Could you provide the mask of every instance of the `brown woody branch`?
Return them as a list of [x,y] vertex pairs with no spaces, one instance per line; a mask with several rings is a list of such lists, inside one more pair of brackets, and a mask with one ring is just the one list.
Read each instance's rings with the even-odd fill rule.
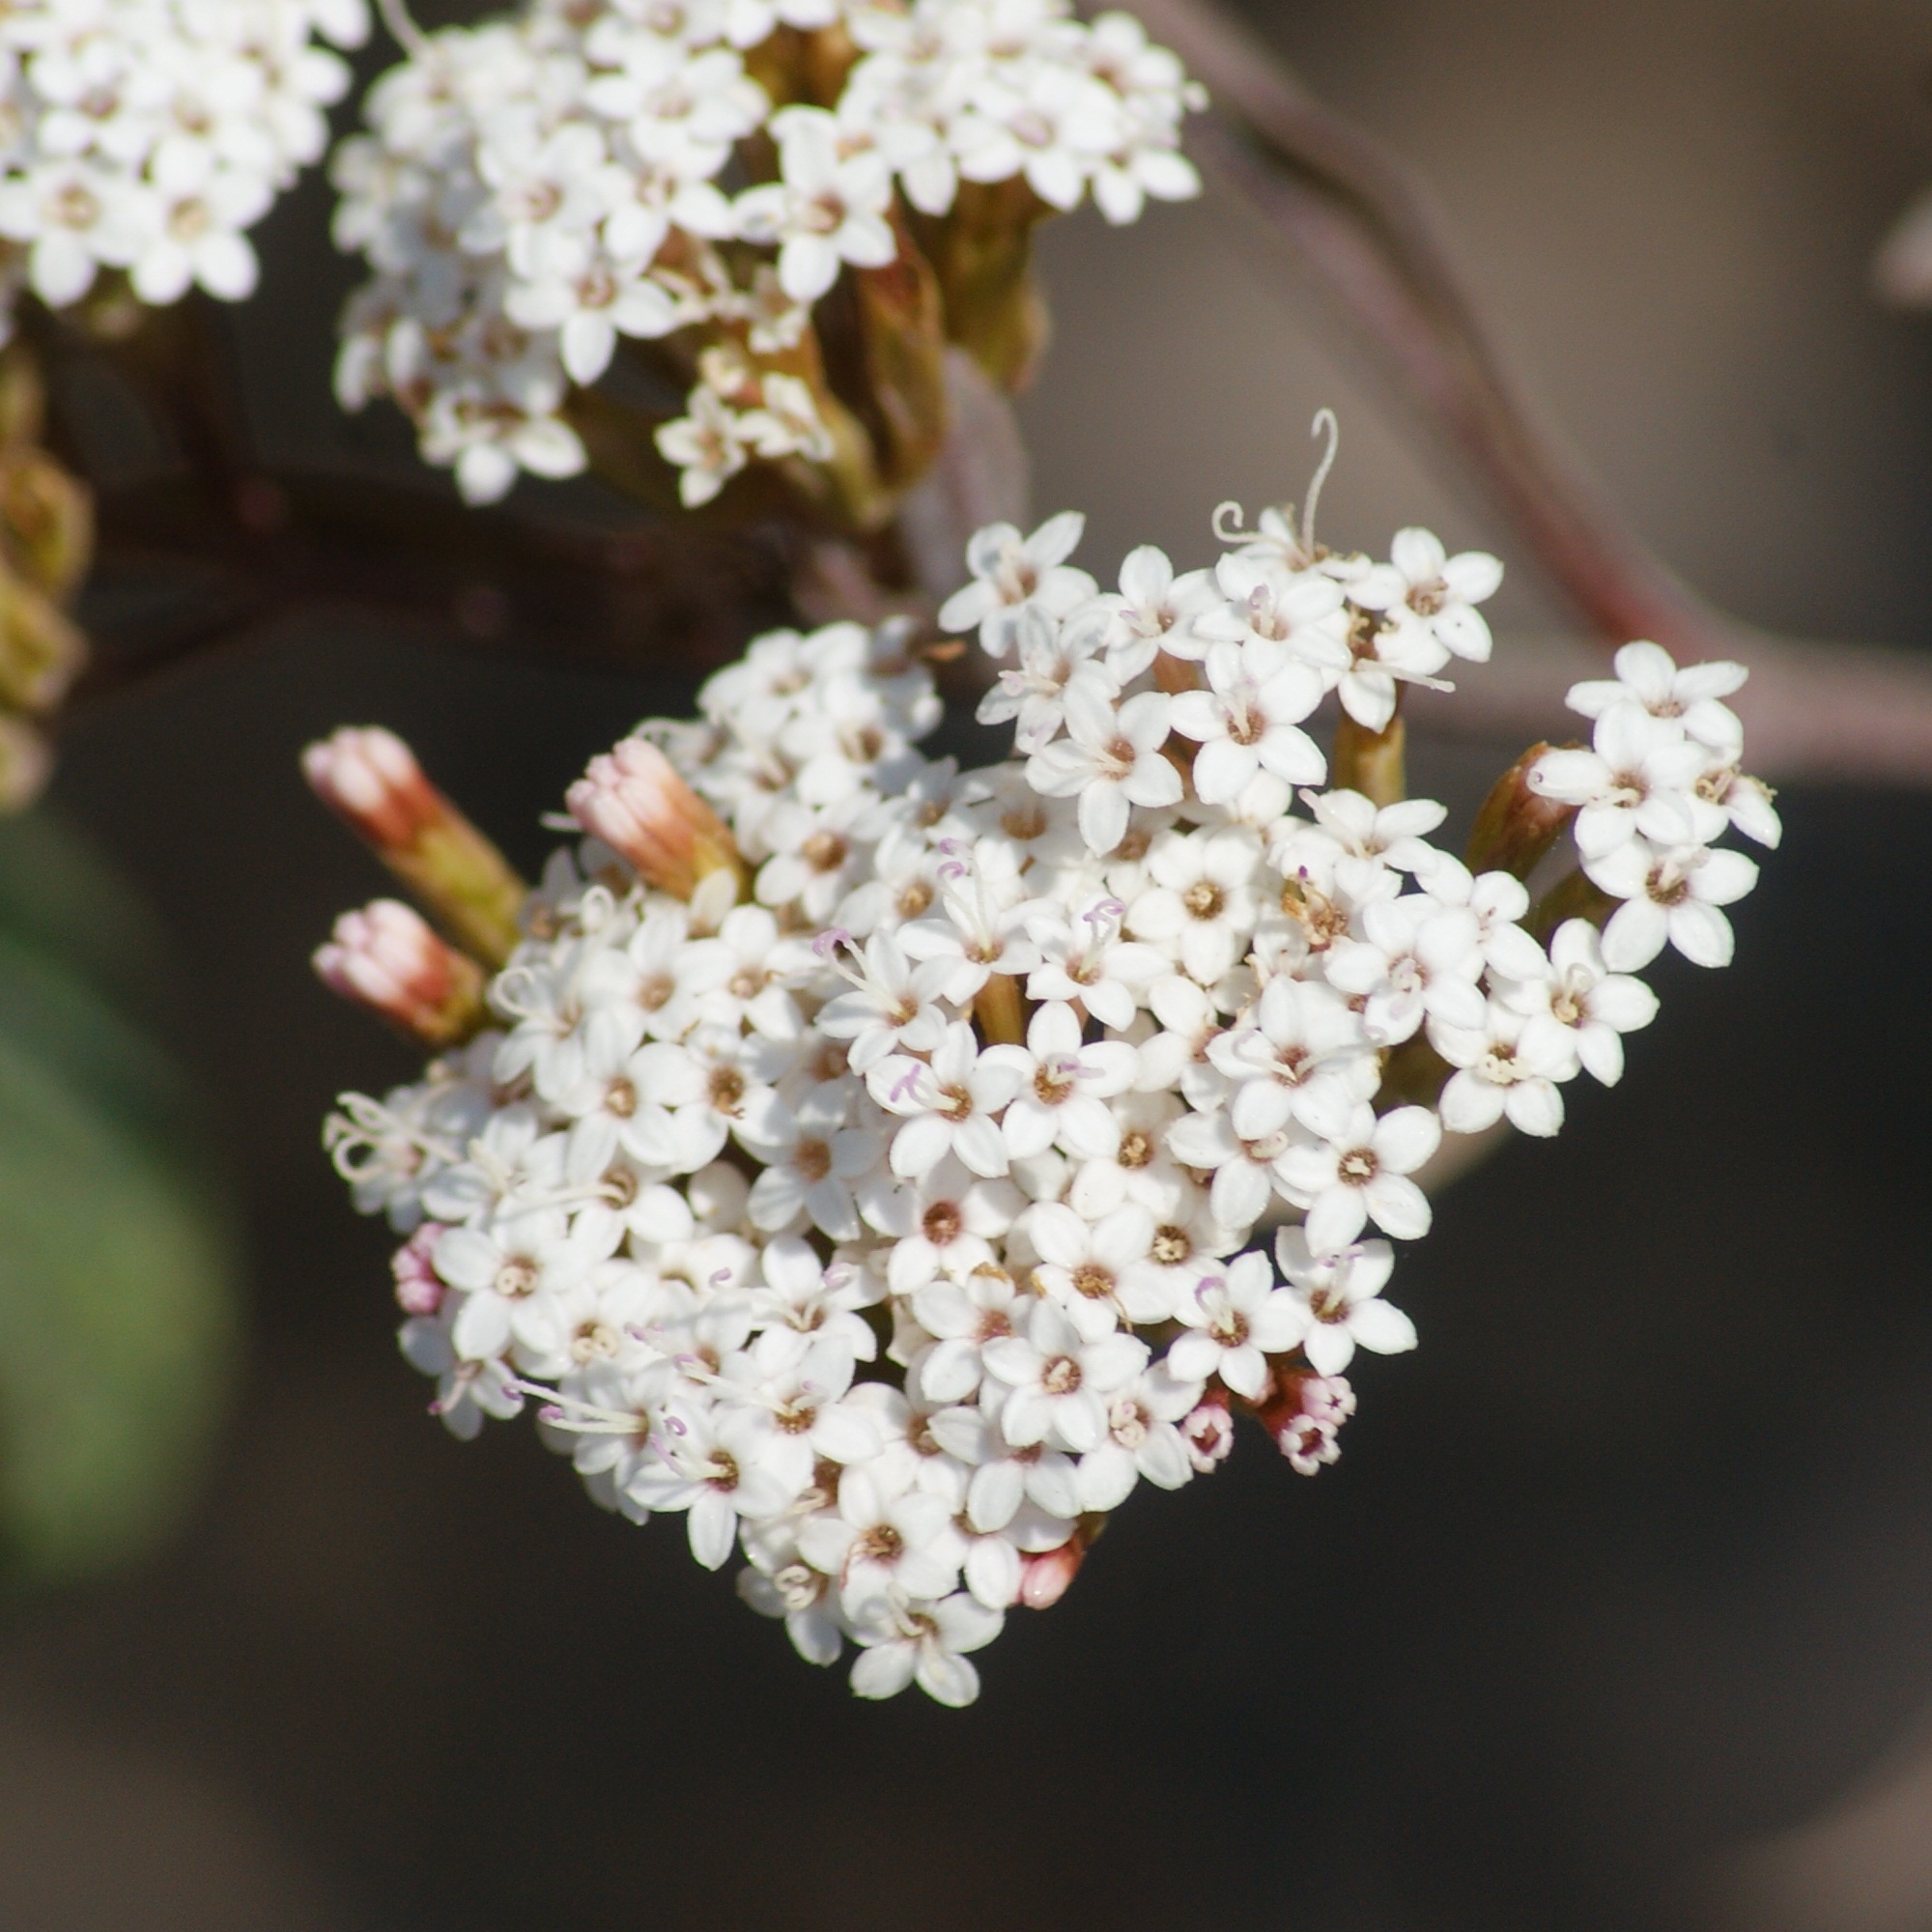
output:
[[345,473],[263,471],[246,478],[236,505],[213,505],[195,485],[172,478],[100,497],[100,576],[140,582],[144,615],[111,621],[102,610],[90,613],[98,653],[69,698],[70,713],[294,614],[352,611],[452,632],[474,645],[612,671],[670,663],[683,670],[723,662],[761,624],[785,620],[792,560],[783,531],[695,532],[658,521],[604,531],[504,510],[468,508],[427,479],[421,486]]

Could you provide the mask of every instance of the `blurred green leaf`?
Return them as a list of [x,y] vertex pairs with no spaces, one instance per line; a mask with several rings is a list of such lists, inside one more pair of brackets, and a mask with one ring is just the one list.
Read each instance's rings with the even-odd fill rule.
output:
[[166,1532],[194,1493],[230,1378],[237,1331],[237,1242],[192,1087],[136,1013],[151,1009],[165,950],[141,906],[84,844],[37,812],[0,826],[0,1569],[13,1581],[51,1581],[99,1569],[137,1553]]

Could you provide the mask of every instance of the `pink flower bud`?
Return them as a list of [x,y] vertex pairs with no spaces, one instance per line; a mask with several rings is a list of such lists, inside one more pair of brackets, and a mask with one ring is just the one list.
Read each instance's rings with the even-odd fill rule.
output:
[[337,921],[331,939],[312,955],[316,973],[333,991],[375,1011],[424,1045],[437,1050],[474,1034],[484,1015],[482,972],[475,962],[441,940],[410,907],[392,899],[377,899],[361,910],[346,913]]
[[1070,1541],[1057,1548],[1023,1558],[1019,1601],[1025,1607],[1043,1610],[1057,1603],[1070,1585],[1084,1559],[1085,1548],[1076,1541]]
[[411,749],[398,736],[380,726],[343,727],[325,740],[308,745],[301,757],[303,774],[318,796],[379,851],[411,848],[453,809],[429,782]]
[[426,1221],[391,1258],[396,1300],[405,1313],[413,1316],[433,1316],[438,1312],[447,1289],[434,1268],[431,1255],[436,1241],[444,1231],[442,1224]]
[[714,811],[690,787],[662,752],[642,738],[632,737],[591,760],[584,777],[572,785],[566,795],[567,807],[583,829],[619,852],[648,883],[680,898],[689,899],[699,879],[725,867],[741,870],[734,839]]
[[1234,1446],[1234,1432],[1232,1418],[1225,1401],[1209,1398],[1192,1411],[1179,1426],[1192,1464],[1197,1473],[1209,1473],[1230,1455]]
[[527,891],[497,848],[427,780],[411,749],[390,731],[373,726],[340,728],[328,739],[310,745],[302,754],[302,771],[318,796],[341,817],[465,946],[490,964],[501,964],[519,939],[518,917]]
[[1277,1373],[1276,1393],[1259,1409],[1259,1417],[1295,1471],[1309,1476],[1339,1459],[1338,1431],[1356,1407],[1352,1387],[1344,1377],[1324,1378],[1307,1370],[1285,1369]]

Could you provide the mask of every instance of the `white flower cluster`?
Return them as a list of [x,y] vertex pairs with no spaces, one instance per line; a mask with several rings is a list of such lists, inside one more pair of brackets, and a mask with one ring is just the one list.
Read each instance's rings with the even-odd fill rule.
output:
[[357,45],[368,31],[363,0],[15,0],[0,12],[0,298],[8,319],[23,286],[55,309],[83,298],[102,269],[125,270],[140,301],[172,304],[194,283],[225,300],[245,298],[256,286],[257,261],[246,234],[301,166],[322,156],[328,136],[324,109],[347,92],[350,69],[315,38]]
[[[920,0],[912,10],[824,0],[537,0],[514,21],[438,32],[370,92],[371,133],[343,143],[335,162],[338,244],[365,254],[376,274],[350,304],[336,377],[345,408],[387,393],[417,422],[424,459],[450,466],[469,500],[499,498],[522,469],[553,478],[582,469],[586,453],[561,412],[570,385],[595,383],[624,337],[651,339],[707,322],[721,328],[682,416],[658,437],[690,506],[708,500],[747,461],[831,455],[809,382],[757,361],[797,350],[811,309],[845,267],[882,268],[896,257],[895,185],[922,213],[945,214],[964,181],[991,184],[1022,178],[1052,208],[1071,208],[1089,188],[1111,220],[1134,219],[1146,198],[1195,194],[1199,179],[1178,150],[1180,118],[1198,99],[1176,62],[1122,14],[1079,24],[1062,0]],[[745,63],[777,30],[842,28],[857,55],[834,106],[775,103]],[[763,132],[775,152],[778,179],[726,192],[744,174],[746,138]]]
[[[1425,1236],[1432,1210],[1415,1178],[1448,1130],[1558,1129],[1563,1081],[1621,1076],[1623,1033],[1648,1023],[1657,1003],[1577,918],[1540,944],[1525,885],[1504,870],[1476,874],[1430,841],[1444,808],[1324,789],[1325,760],[1303,727],[1325,693],[1385,725],[1397,679],[1488,648],[1479,602],[1500,566],[1405,530],[1385,566],[1317,551],[1275,515],[1209,569],[1177,577],[1159,551],[1135,551],[1111,593],[1066,562],[1081,522],[1067,515],[1033,534],[985,529],[943,621],[1015,658],[981,715],[1017,721],[1016,756],[969,774],[914,749],[939,716],[928,674],[895,629],[770,634],[703,689],[701,723],[647,724],[572,789],[575,817],[601,835],[555,858],[491,1002],[502,1026],[382,1102],[349,1095],[330,1134],[358,1204],[410,1235],[396,1261],[405,1352],[439,1383],[438,1412],[461,1435],[531,1401],[596,1499],[633,1519],[682,1512],[696,1558],[716,1569],[742,1548],[741,1594],[821,1664],[857,1643],[853,1689],[879,1697],[914,1683],[952,1705],[978,1693],[971,1662],[1012,1607],[1055,1602],[1106,1516],[1143,1480],[1176,1489],[1230,1453],[1235,1408],[1255,1414],[1304,1473],[1335,1459],[1354,1352],[1408,1350],[1415,1330],[1382,1295],[1396,1240]],[[1742,860],[1693,844],[1720,806],[1756,837],[1775,829],[1715,696],[1738,682],[1732,667],[1679,673],[1651,645],[1620,657],[1618,684],[1578,688],[1614,775],[1551,753],[1546,778],[1590,797],[1578,825],[1589,861],[1740,885]],[[646,883],[619,854],[676,853],[723,821],[744,864],[704,872],[687,902]],[[1626,738],[1642,746],[1644,786],[1624,770]]]

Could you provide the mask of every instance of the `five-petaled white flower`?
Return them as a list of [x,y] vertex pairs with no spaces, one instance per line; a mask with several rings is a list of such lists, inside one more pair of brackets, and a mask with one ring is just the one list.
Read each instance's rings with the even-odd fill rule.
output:
[[1192,1293],[1178,1305],[1176,1315],[1188,1330],[1170,1346],[1166,1362],[1172,1374],[1197,1381],[1215,1375],[1235,1393],[1258,1401],[1267,1387],[1267,1356],[1293,1348],[1306,1325],[1304,1309],[1290,1292],[1276,1287],[1266,1255],[1251,1251],[1221,1264],[1218,1272],[1203,1277]]
[[1337,1253],[1318,1254],[1311,1250],[1304,1228],[1287,1227],[1278,1232],[1275,1247],[1278,1265],[1305,1311],[1306,1327],[1298,1343],[1310,1366],[1321,1377],[1337,1376],[1352,1359],[1357,1346],[1381,1354],[1403,1352],[1416,1347],[1417,1335],[1409,1318],[1379,1297],[1393,1270],[1393,1254],[1386,1241],[1358,1242]]
[[1311,1245],[1322,1253],[1341,1250],[1356,1239],[1369,1220],[1396,1238],[1417,1239],[1427,1233],[1433,1217],[1427,1199],[1409,1177],[1437,1151],[1441,1131],[1435,1114],[1421,1106],[1404,1106],[1377,1119],[1368,1103],[1355,1106],[1341,1130],[1316,1145],[1290,1147],[1276,1165],[1287,1196],[1306,1208],[1305,1224]]
[[1077,546],[1084,529],[1084,515],[1066,511],[1050,519],[1026,538],[1012,525],[999,524],[977,531],[967,545],[966,561],[972,581],[950,596],[939,611],[940,627],[950,632],[977,631],[981,647],[997,659],[1009,655],[1018,635],[1023,611],[1031,610],[1057,620],[1095,594],[1096,586],[1089,574],[1064,561]]

